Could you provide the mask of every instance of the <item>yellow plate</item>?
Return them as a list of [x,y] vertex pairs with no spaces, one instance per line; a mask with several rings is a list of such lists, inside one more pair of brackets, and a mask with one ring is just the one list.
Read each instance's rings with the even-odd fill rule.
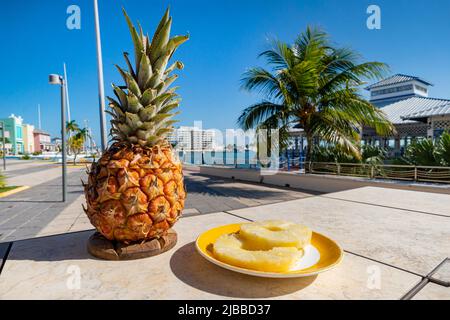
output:
[[208,230],[202,234],[197,238],[196,245],[197,250],[204,258],[213,263],[224,268],[237,272],[260,277],[279,278],[288,278],[312,276],[331,269],[335,267],[341,262],[343,255],[343,251],[337,243],[329,238],[317,232],[312,232],[311,247],[311,252],[316,255],[316,259],[314,260],[313,264],[305,268],[301,268],[285,272],[266,272],[237,267],[223,262],[215,258],[213,252],[213,245],[217,238],[222,235],[235,233],[239,231],[241,224],[230,224]]

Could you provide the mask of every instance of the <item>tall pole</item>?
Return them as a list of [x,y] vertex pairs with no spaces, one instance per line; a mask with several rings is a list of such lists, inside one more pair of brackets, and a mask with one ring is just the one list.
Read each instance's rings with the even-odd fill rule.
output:
[[62,202],[66,202],[67,193],[66,182],[67,169],[66,166],[66,130],[65,126],[66,122],[66,116],[65,93],[65,79],[61,79],[61,119],[62,151]]
[[71,113],[69,95],[68,79],[67,74],[66,65],[65,63],[63,64],[64,72],[65,86],[65,90],[67,105],[67,119],[69,123],[71,120]]
[[86,150],[84,150],[87,154],[89,143],[89,122],[86,118],[84,121],[84,127],[86,131],[85,135],[84,148]]
[[41,115],[40,104],[38,104],[38,128],[41,129]]
[[103,153],[106,148],[107,144],[106,135],[106,127],[105,104],[104,84],[103,77],[103,66],[102,57],[101,40],[99,19],[98,6],[98,1],[94,0],[94,6],[95,22],[97,50],[98,72],[98,77],[99,99],[99,105],[100,123],[101,145],[101,149]]
[[6,171],[6,149],[5,145],[6,141],[5,136],[5,124],[4,122],[0,122],[2,130],[2,144],[3,166],[3,170]]
[[88,149],[91,154],[92,152],[92,132],[90,127],[88,125],[87,133],[88,131]]

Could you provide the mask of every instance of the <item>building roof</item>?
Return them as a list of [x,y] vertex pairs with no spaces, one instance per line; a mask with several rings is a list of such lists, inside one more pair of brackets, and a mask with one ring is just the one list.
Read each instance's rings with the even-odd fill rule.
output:
[[33,133],[35,134],[39,134],[46,135],[50,136],[50,135],[49,133],[39,129],[34,129]]
[[[438,109],[444,107],[448,107],[450,103],[450,100],[442,99],[437,99],[424,97],[420,97],[416,96],[390,104],[386,106],[381,109],[387,116],[390,121],[395,124],[409,123],[413,122],[409,116],[413,114],[417,114],[421,113],[430,112],[427,110],[433,110],[435,113],[446,110],[444,109]],[[415,117],[415,119],[425,117],[427,117],[423,115],[420,117]]]
[[401,118],[407,120],[412,120],[416,119],[425,118],[433,116],[447,115],[450,114],[450,102],[447,103],[447,104],[435,106],[427,109],[418,111],[404,116]]
[[426,85],[434,85],[429,82],[424,80],[419,77],[406,75],[402,74],[396,74],[392,76],[391,76],[367,87],[366,86],[366,90],[369,90],[390,85],[397,84],[414,80],[424,83]]

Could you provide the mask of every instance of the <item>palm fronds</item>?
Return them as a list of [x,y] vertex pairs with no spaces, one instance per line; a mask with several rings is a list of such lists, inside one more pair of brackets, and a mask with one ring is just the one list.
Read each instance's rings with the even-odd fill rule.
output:
[[259,67],[250,69],[244,73],[240,86],[245,90],[262,94],[264,100],[245,109],[237,120],[239,126],[245,130],[267,126],[269,118],[272,125],[285,130],[293,124],[304,129],[308,142],[323,141],[339,145],[343,150],[357,158],[362,158],[358,147],[360,126],[371,126],[381,136],[392,134],[395,130],[382,111],[371,104],[359,95],[359,88],[369,79],[377,79],[382,77],[389,67],[382,62],[364,62],[359,54],[351,49],[332,46],[327,33],[318,28],[308,27],[305,32],[301,33],[292,45],[276,40],[272,41],[272,48],[261,53],[260,57],[266,58],[270,70]]

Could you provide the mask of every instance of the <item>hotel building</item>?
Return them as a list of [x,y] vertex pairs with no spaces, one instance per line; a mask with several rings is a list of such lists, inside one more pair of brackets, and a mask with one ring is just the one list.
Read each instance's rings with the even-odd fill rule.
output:
[[182,126],[174,130],[167,138],[170,143],[175,146],[176,150],[193,151],[209,151],[214,150],[215,134],[214,130],[203,130],[196,127],[192,127]]

